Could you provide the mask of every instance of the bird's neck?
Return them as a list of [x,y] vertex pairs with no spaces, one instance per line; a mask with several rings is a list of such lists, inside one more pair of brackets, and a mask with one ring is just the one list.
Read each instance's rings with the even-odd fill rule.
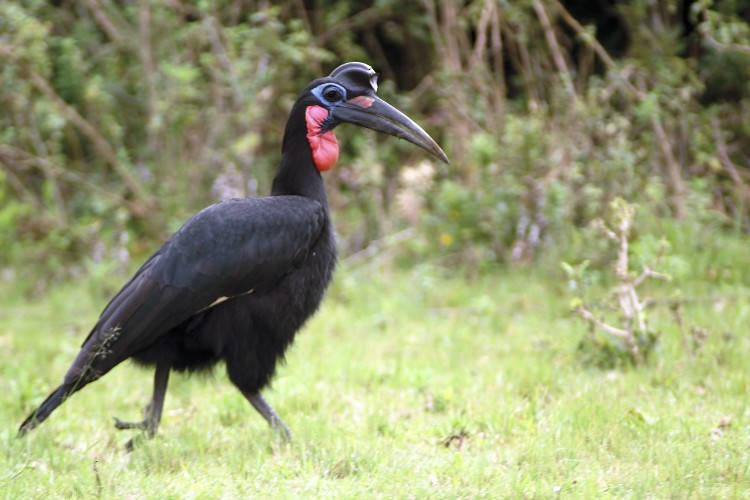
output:
[[303,109],[301,114],[296,105],[290,116],[286,129],[282,145],[282,156],[273,182],[271,196],[293,195],[304,196],[315,200],[328,207],[327,199],[321,174],[315,165],[310,144],[306,136],[307,132]]

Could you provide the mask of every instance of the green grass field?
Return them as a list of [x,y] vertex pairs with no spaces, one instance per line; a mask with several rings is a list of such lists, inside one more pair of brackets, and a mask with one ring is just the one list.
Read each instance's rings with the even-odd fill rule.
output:
[[[133,433],[114,429],[112,417],[135,419],[150,396],[152,373],[126,363],[73,397],[27,438],[15,439],[16,426],[63,376],[79,345],[121,277],[86,279],[58,288],[40,300],[23,299],[9,290],[3,291],[0,318],[0,444],[0,498],[241,498],[333,498],[612,497],[745,497],[750,489],[750,413],[748,406],[750,343],[750,288],[737,280],[718,281],[700,269],[679,287],[684,296],[698,298],[685,306],[684,324],[705,328],[709,337],[694,357],[684,351],[679,331],[667,308],[655,308],[651,321],[663,334],[660,348],[646,365],[609,371],[585,366],[575,352],[588,327],[568,310],[570,298],[561,276],[526,270],[509,270],[470,280],[427,265],[401,271],[369,266],[340,269],[322,310],[301,334],[267,395],[295,435],[291,444],[284,444],[227,380],[221,368],[211,377],[172,377],[159,436],[127,454],[123,446]],[[670,293],[667,284],[652,293]]]

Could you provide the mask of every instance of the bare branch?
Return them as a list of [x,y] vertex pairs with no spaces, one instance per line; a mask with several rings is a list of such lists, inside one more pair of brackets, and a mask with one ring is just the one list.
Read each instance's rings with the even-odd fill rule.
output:
[[686,207],[685,207],[688,191],[684,181],[682,177],[680,165],[674,155],[672,142],[668,136],[660,119],[655,113],[652,117],[652,128],[658,140],[657,141],[661,149],[664,160],[665,160],[667,173],[673,193],[673,203],[672,205],[675,210],[675,217],[678,219],[684,219],[686,215]]
[[617,234],[613,231],[606,225],[602,219],[596,219],[590,223],[592,227],[600,231],[605,236],[609,239],[615,241],[619,241]]
[[629,247],[628,240],[628,232],[629,224],[622,223],[624,224],[620,227],[618,258],[615,270],[615,273],[618,279],[625,281],[628,275],[629,262],[628,247]]
[[631,332],[610,325],[600,320],[584,307],[579,307],[574,310],[585,319],[598,327],[604,331],[623,340],[629,344],[633,342],[633,337]]
[[641,274],[633,281],[632,286],[635,288],[639,287],[646,279],[650,278],[654,278],[668,281],[672,278],[669,275],[651,270],[650,268],[646,266]]
[[123,43],[124,38],[115,24],[108,16],[104,9],[97,0],[86,0],[85,3],[99,26],[102,30],[115,44],[120,45]]
[[730,177],[737,185],[746,198],[750,198],[750,189],[745,183],[737,168],[731,160],[728,153],[727,146],[722,136],[720,124],[717,118],[713,117],[712,116],[711,123],[714,135],[714,139],[717,150],[717,154],[720,161],[725,170],[727,171]]
[[738,44],[733,43],[727,44],[722,43],[715,39],[711,34],[707,32],[703,32],[702,35],[704,41],[710,46],[720,52],[731,51],[738,52],[750,55],[750,47]]
[[591,36],[586,30],[565,8],[560,2],[559,0],[550,0],[557,10],[563,20],[579,37],[582,41],[593,48],[593,49],[608,69],[613,69],[616,65],[613,59],[602,45],[597,41],[595,37]]
[[543,5],[540,0],[534,0],[533,5],[541,23],[556,66],[561,79],[568,92],[575,103],[577,103],[578,99],[565,58],[560,48],[549,18]]
[[603,322],[597,318],[589,311],[583,307],[578,307],[575,311],[586,320],[598,327],[605,332],[622,340],[628,347],[633,357],[636,362],[640,362],[644,359],[641,354],[632,332],[627,330],[620,329]]

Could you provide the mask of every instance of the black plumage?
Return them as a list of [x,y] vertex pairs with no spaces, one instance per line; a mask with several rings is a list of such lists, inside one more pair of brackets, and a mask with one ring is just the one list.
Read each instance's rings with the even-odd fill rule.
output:
[[334,70],[331,76],[312,82],[302,93],[292,108],[283,139],[282,154],[270,197],[227,200],[208,207],[191,218],[173,237],[152,255],[106,306],[60,385],[20,426],[21,435],[34,428],[76,391],[99,378],[129,357],[141,365],[156,366],[153,397],[142,422],[115,422],[118,428],[143,428],[153,436],[159,424],[170,371],[194,371],[209,368],[224,360],[230,380],[268,421],[289,435],[289,430],[259,392],[270,382],[280,359],[304,323],[318,309],[336,264],[336,246],[327,200],[320,172],[330,167],[338,153],[331,131],[338,123],[349,122],[405,138],[447,162],[444,152],[415,123],[376,96],[376,73],[363,63],[348,63]]

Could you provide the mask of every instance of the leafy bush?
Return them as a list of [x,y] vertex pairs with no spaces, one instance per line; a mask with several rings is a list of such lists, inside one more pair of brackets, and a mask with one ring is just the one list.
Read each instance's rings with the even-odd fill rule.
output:
[[122,247],[138,261],[194,212],[221,197],[268,193],[288,109],[301,86],[346,59],[364,59],[379,69],[384,78],[380,93],[429,129],[453,159],[448,168],[432,164],[422,186],[401,173],[420,167],[423,155],[394,141],[382,141],[369,134],[342,132],[342,166],[326,179],[346,252],[356,252],[409,225],[414,227],[406,256],[466,263],[475,269],[488,264],[552,262],[575,252],[583,229],[619,196],[651,213],[684,221],[696,215],[704,222],[746,232],[750,229],[750,175],[746,166],[750,133],[750,34],[743,4],[698,2],[689,7],[634,0],[598,11],[558,0],[458,3],[448,0],[410,4],[393,1],[318,2],[311,11],[298,2],[222,2],[172,5],[89,2],[72,8],[66,3],[33,0],[0,5],[0,177],[3,244],[0,257],[7,267],[43,262],[42,273],[60,273],[104,247],[119,255]]

